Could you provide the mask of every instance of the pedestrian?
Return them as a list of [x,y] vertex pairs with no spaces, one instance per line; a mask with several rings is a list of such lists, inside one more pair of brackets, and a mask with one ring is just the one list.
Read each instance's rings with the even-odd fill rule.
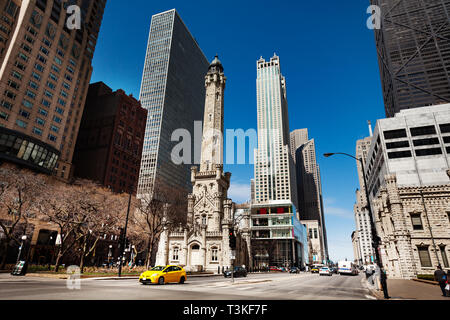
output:
[[446,290],[445,288],[447,284],[447,276],[445,272],[443,271],[441,265],[437,266],[437,270],[434,273],[435,282],[436,281],[438,282],[442,292],[442,296],[446,297]]

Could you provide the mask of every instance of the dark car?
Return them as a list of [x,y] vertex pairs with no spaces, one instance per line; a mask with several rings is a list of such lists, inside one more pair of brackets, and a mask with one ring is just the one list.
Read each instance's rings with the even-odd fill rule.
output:
[[[241,267],[234,267],[233,277],[247,277],[247,271],[245,268]],[[224,272],[224,277],[227,278],[231,277],[231,270],[228,270]]]
[[292,273],[299,273],[300,272],[299,268],[295,267],[292,267],[289,272]]

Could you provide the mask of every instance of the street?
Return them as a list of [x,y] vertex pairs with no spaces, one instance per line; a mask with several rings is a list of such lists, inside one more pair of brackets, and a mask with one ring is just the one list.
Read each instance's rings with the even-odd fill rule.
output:
[[363,285],[363,276],[346,276],[334,275],[330,277],[322,277],[316,274],[299,274],[273,273],[275,274],[249,274],[247,278],[235,279],[234,285],[230,280],[222,277],[192,277],[183,285],[176,284],[156,285],[142,285],[135,279],[108,280],[86,279],[81,280],[80,290],[69,290],[66,285],[66,280],[61,280],[32,277],[25,277],[19,278],[8,275],[0,275],[0,300],[366,300],[375,299]]

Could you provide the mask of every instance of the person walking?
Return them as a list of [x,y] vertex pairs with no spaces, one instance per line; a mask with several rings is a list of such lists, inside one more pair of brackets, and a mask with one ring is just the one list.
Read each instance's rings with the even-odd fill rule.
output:
[[442,292],[442,296],[446,297],[446,292],[445,288],[447,284],[447,276],[445,272],[443,271],[441,265],[437,266],[437,270],[434,273],[435,282],[436,281],[438,282]]

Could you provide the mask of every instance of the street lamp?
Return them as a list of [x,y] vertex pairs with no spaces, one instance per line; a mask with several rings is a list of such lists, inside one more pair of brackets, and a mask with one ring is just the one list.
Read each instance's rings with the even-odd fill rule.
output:
[[[122,252],[125,246],[126,237],[130,210],[132,194],[133,186],[130,186],[129,198],[128,203],[128,207],[127,212],[125,225],[123,238],[121,240],[120,248],[120,252]],[[119,259],[119,262],[118,277],[121,277],[121,275],[123,260],[125,260],[125,258],[123,252],[122,255]]]
[[386,277],[383,266],[379,249],[380,244],[381,240],[377,233],[373,215],[372,216],[372,211],[369,198],[369,194],[367,188],[367,183],[365,174],[364,163],[362,158],[356,158],[356,157],[346,153],[327,153],[323,156],[327,158],[336,155],[342,155],[350,157],[360,162],[362,169],[363,176],[364,180],[364,188],[366,197],[367,207],[369,213],[369,217],[371,226],[372,238],[372,244],[375,252],[377,264],[380,270],[380,279],[385,299],[390,299],[388,292]]
[[17,259],[16,264],[19,262],[21,255],[22,250],[24,245],[24,241],[28,240],[27,239],[27,236],[25,235],[24,234],[21,238],[21,244],[19,248],[19,251]]

